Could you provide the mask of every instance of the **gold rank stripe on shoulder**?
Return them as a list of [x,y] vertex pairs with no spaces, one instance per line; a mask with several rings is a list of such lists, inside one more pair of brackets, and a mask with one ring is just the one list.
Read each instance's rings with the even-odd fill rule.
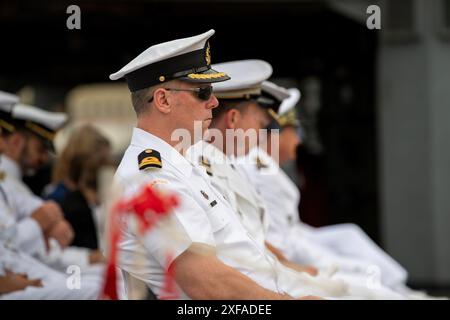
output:
[[138,155],[138,160],[139,170],[143,170],[149,168],[162,168],[162,162],[160,154],[158,151],[151,149],[146,149]]
[[209,79],[220,78],[226,76],[226,74],[222,72],[217,72],[219,73],[209,74],[199,74],[191,73],[186,76],[192,79]]

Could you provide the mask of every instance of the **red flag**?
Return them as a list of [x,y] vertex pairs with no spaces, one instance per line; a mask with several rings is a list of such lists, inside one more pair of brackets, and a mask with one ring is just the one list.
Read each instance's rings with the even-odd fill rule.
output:
[[[117,287],[117,277],[116,273],[117,255],[117,247],[120,240],[120,228],[119,224],[123,217],[134,215],[139,223],[139,230],[142,234],[148,231],[162,218],[169,214],[178,204],[178,199],[173,195],[165,195],[155,191],[151,185],[145,185],[139,193],[131,198],[119,200],[112,208],[110,215],[110,249],[108,257],[107,267],[104,287],[100,298],[105,299],[118,300]],[[163,291],[170,293],[174,298],[175,288],[175,282],[172,268],[168,267],[166,273],[167,290]],[[169,255],[167,261],[171,261]]]

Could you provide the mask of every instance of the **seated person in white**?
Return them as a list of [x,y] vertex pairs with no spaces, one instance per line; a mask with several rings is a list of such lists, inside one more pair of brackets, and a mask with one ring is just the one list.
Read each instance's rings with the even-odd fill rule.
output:
[[[318,228],[312,227],[300,221],[297,207],[300,200],[300,193],[297,187],[277,163],[276,158],[281,163],[291,160],[295,160],[297,146],[300,142],[297,130],[299,123],[295,113],[295,107],[300,97],[300,92],[296,89],[289,89],[290,97],[283,101],[278,111],[278,121],[281,127],[279,139],[279,154],[273,157],[266,152],[277,148],[271,148],[270,143],[274,139],[267,139],[269,145],[265,148],[253,148],[248,155],[248,161],[239,161],[240,166],[245,172],[264,200],[268,210],[269,224],[267,235],[267,240],[284,254],[286,258],[295,262],[313,265],[323,270],[329,270],[331,266],[336,266],[340,277],[348,280],[353,278],[366,279],[369,286],[377,287],[383,285],[412,298],[420,298],[424,297],[412,292],[406,287],[407,271],[380,248],[357,226],[353,224],[343,224]],[[262,89],[270,95],[285,89],[267,81],[263,83]]]

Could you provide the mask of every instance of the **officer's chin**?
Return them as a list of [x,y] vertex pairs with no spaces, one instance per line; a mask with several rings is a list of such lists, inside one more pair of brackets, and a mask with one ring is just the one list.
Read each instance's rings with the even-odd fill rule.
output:
[[209,128],[211,124],[212,120],[213,119],[206,119],[205,121],[204,119],[202,123],[203,135],[205,135],[205,132],[208,131]]

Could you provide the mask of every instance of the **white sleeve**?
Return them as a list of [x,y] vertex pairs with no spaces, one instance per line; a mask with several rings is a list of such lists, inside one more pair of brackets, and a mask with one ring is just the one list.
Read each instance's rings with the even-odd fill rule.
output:
[[145,238],[145,245],[154,257],[163,265],[171,263],[194,243],[206,245],[212,247],[216,246],[210,222],[206,213],[202,207],[195,201],[190,191],[184,186],[179,184],[174,189],[179,200],[179,205],[169,216],[164,226],[157,226],[148,233]]
[[89,266],[89,258],[90,250],[86,248],[74,247],[61,248],[59,244],[55,239],[51,238],[49,241],[49,250],[40,255],[39,258],[43,263],[50,267],[60,271],[65,272],[68,266],[72,265],[76,265],[83,269]]
[[62,250],[61,257],[61,264],[66,267],[70,266],[71,265],[76,265],[80,267],[82,269],[87,268],[89,265],[89,260],[90,250],[86,248],[76,247],[67,247]]
[[169,175],[166,176],[161,173],[158,178],[154,177],[149,177],[149,182],[151,182],[154,188],[167,193],[176,195],[179,201],[179,205],[166,219],[162,219],[150,230],[144,235],[144,245],[152,256],[162,265],[170,264],[194,243],[204,244],[212,247],[216,246],[211,226],[206,212],[195,200],[190,189],[184,183]]
[[5,276],[4,265],[4,261],[2,260],[0,260],[0,277]]
[[17,222],[17,229],[16,240],[21,250],[33,256],[46,251],[44,236],[40,227],[36,220],[27,217]]
[[42,205],[44,201],[39,197],[33,194],[27,187],[23,185],[19,182],[12,179],[8,179],[4,185],[7,193],[9,204],[13,212],[16,216],[16,220],[20,220],[26,217],[28,217],[37,209]]

